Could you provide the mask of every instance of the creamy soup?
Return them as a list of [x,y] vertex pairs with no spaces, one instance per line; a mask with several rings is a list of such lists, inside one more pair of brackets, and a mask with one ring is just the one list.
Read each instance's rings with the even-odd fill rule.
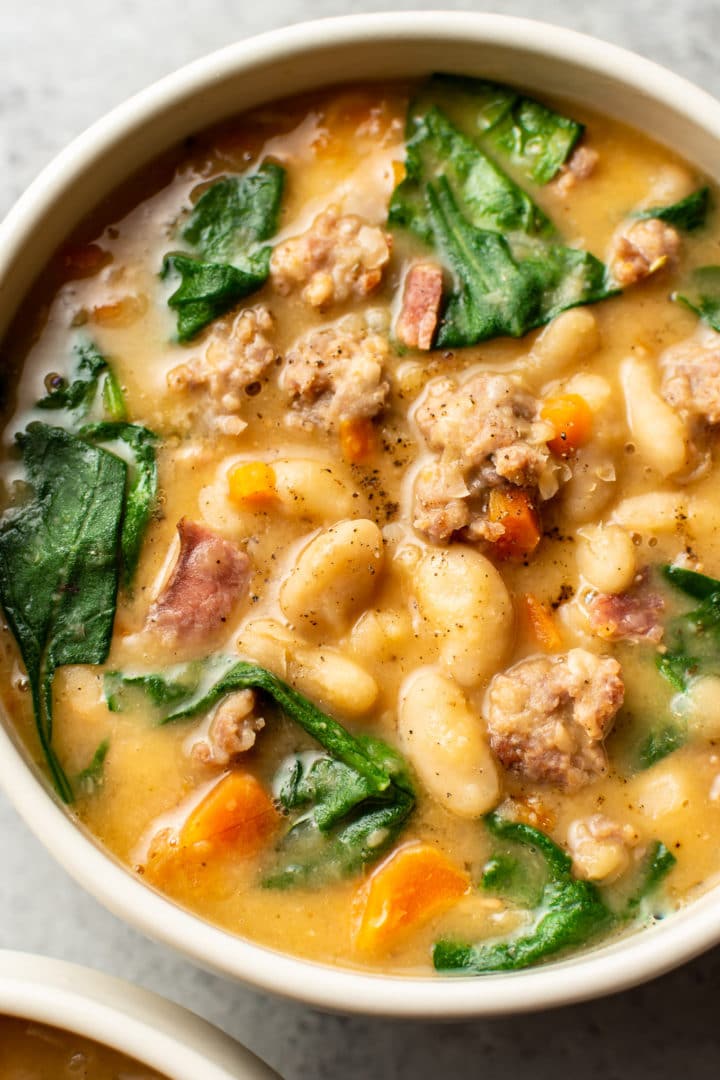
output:
[[161,1080],[160,1075],[124,1055],[74,1034],[26,1020],[0,1016],[0,1080]]
[[187,141],[95,212],[50,264],[5,343],[6,405],[0,559],[2,697],[17,732],[79,822],[146,883],[202,917],[242,937],[318,961],[404,973],[484,972],[525,967],[654,922],[715,882],[720,862],[720,580],[715,429],[720,421],[720,276],[714,186],[666,148],[610,119],[563,103],[541,104],[503,86],[437,76],[421,84],[342,88],[264,107]]

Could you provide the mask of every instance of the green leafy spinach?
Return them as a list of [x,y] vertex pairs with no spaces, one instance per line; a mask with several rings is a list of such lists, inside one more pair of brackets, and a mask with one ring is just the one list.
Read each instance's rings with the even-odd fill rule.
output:
[[198,200],[181,233],[182,239],[194,249],[194,253],[177,252],[165,256],[161,273],[162,278],[179,276],[180,284],[168,299],[168,304],[177,314],[177,335],[180,342],[189,342],[208,324],[231,309],[238,301],[261,287],[269,274],[271,247],[268,242],[276,232],[285,175],[284,168],[272,162],[264,162],[254,173],[220,179],[210,186]]
[[92,341],[75,345],[74,351],[77,359],[73,375],[69,378],[59,375],[48,376],[46,396],[37,402],[37,408],[44,411],[66,412],[66,418],[56,417],[56,424],[73,430],[86,418],[95,405],[101,385],[104,409],[108,419],[124,419],[126,412],[124,397],[122,390],[108,361]]
[[520,905],[536,912],[535,922],[531,930],[507,941],[474,945],[442,940],[433,947],[433,963],[438,971],[472,974],[517,970],[533,965],[569,948],[581,945],[639,915],[644,901],[653,894],[676,861],[671,853],[659,842],[654,843],[633,880],[621,906],[617,909],[595,884],[573,877],[570,857],[545,834],[529,825],[511,822],[494,813],[485,817],[487,827],[501,849],[486,869],[482,887],[496,889]]
[[683,287],[673,294],[673,299],[693,311],[703,321],[716,331],[720,333],[720,266],[709,265],[698,268],[691,272],[687,281]]
[[84,795],[93,795],[104,782],[104,770],[105,762],[110,746],[110,740],[106,738],[100,742],[88,766],[79,772],[76,778],[76,786]]
[[705,224],[710,206],[710,190],[708,186],[704,186],[676,203],[665,206],[655,206],[639,212],[633,216],[641,220],[652,219],[659,219],[678,228],[688,232],[697,230]]
[[126,477],[125,462],[62,429],[35,422],[16,437],[22,457],[28,491],[26,498],[7,509],[0,519],[0,601],[19,647],[28,675],[39,739],[57,790],[64,801],[72,801],[72,787],[52,747],[52,683],[56,668],[70,664],[100,664],[107,658],[112,632],[119,572],[118,552],[122,523]]
[[293,722],[323,748],[323,752],[292,755],[279,769],[274,785],[279,803],[294,818],[279,848],[277,864],[264,880],[265,887],[282,888],[298,884],[314,886],[334,877],[350,874],[376,859],[393,843],[414,807],[414,794],[402,759],[389,747],[375,739],[356,737],[292,687],[259,665],[226,657],[216,657],[204,663],[178,666],[165,675],[108,673],[105,678],[106,699],[111,710],[121,711],[131,706],[133,694],[145,696],[155,708],[159,724],[181,721],[205,713],[227,695],[241,689],[256,689],[269,696]]

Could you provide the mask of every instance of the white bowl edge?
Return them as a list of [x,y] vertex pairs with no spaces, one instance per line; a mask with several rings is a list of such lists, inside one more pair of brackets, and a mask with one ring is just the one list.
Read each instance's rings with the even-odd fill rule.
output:
[[90,1039],[123,1053],[173,1080],[278,1080],[278,1074],[224,1033],[184,1008],[154,993],[86,967],[31,954],[0,950],[0,1014],[49,1025]]
[[[65,149],[30,186],[0,227],[0,335],[49,254],[92,205],[118,182],[112,163],[123,157],[123,177],[189,132],[271,97],[335,82],[417,74],[440,68],[479,74],[574,99],[647,129],[720,180],[720,104],[693,84],[630,52],[569,30],[513,17],[453,12],[408,12],[391,14],[349,16],[293,26],[233,45],[191,64],[121,105]],[[649,930],[551,965],[517,973],[476,978],[404,977],[367,974],[297,959],[245,941],[204,922],[147,887],[107,854],[65,814],[8,732],[0,727],[0,782],[30,828],[77,880],[115,914],[210,969],[264,989],[327,1009],[397,1017],[450,1018],[509,1013],[550,1007],[622,990],[675,967],[720,941],[720,899],[711,892]],[[243,79],[253,86],[229,108],[228,86]],[[54,207],[63,200],[62,226]],[[33,246],[32,258],[23,259],[26,247]],[[163,121],[162,140],[153,125]]]

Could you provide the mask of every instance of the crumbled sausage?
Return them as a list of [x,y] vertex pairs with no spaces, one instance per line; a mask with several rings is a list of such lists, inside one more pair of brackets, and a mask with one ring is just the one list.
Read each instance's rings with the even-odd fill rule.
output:
[[331,207],[317,217],[308,231],[276,246],[271,259],[271,277],[273,285],[281,295],[288,295],[300,288],[303,300],[311,306],[320,309],[352,299],[363,299],[378,287],[390,257],[391,237],[380,228],[369,224],[356,215],[342,215],[338,207]]
[[554,434],[549,425],[538,419],[538,402],[517,380],[503,375],[482,373],[459,385],[451,378],[443,378],[432,383],[415,414],[415,420],[429,447],[439,456],[421,470],[416,481],[414,521],[415,527],[436,542],[444,542],[455,532],[468,528],[468,538],[496,539],[504,531],[502,526],[485,520],[486,494],[494,487],[510,484],[535,490],[541,499],[549,498],[557,491],[559,466],[552,457],[545,441]]
[[675,228],[656,218],[636,221],[625,227],[616,235],[609,257],[610,271],[616,283],[623,288],[630,286],[648,277],[668,264],[674,264],[679,254],[681,243],[680,235]]
[[622,826],[603,814],[595,813],[586,818],[573,821],[568,831],[567,843],[573,862],[573,870],[576,876],[589,880],[609,882],[617,878],[629,865],[629,850],[637,841],[637,835],[629,825]]
[[211,406],[212,426],[223,434],[238,435],[248,426],[241,416],[247,396],[244,392],[262,377],[272,365],[276,354],[269,337],[273,329],[273,320],[269,311],[263,307],[241,311],[235,318],[218,321],[202,355],[171,370],[168,375],[168,387],[175,392],[205,390]]
[[443,284],[442,268],[438,264],[427,262],[413,264],[405,278],[402,307],[396,328],[397,339],[408,347],[423,350],[431,349],[439,318]]
[[503,766],[518,772],[527,780],[554,784],[567,789],[576,789],[603,775],[608,768],[603,742],[623,701],[624,689],[620,666],[616,660],[576,648],[564,655],[523,660],[492,680],[486,700],[486,716],[491,747]]
[[183,518],[177,525],[180,542],[180,552],[169,580],[151,607],[146,624],[147,628],[158,631],[169,644],[203,646],[224,624],[247,593],[251,572],[251,565],[247,554],[225,539],[203,526]]
[[302,338],[288,351],[280,379],[280,386],[291,395],[294,412],[288,417],[289,421],[308,429],[319,427],[327,431],[336,430],[342,421],[374,417],[383,409],[389,392],[389,384],[384,377],[384,366],[389,354],[388,342],[383,336],[347,323],[340,324],[311,332]]
[[663,628],[660,617],[664,611],[665,605],[663,598],[647,588],[647,574],[644,574],[634,588],[618,594],[598,593],[591,594],[586,601],[586,605],[592,630],[599,636],[609,640],[625,640],[633,642],[646,641],[657,644],[663,639]]
[[592,175],[599,161],[599,153],[594,149],[584,145],[576,147],[567,163],[563,167],[552,183],[552,189],[562,196],[568,195],[575,187],[580,180],[586,179]]
[[703,340],[689,340],[669,349],[665,354],[662,362],[663,370],[662,393],[664,398],[686,421],[714,426],[720,424],[720,334],[709,335]]
[[225,766],[234,758],[250,750],[256,742],[257,733],[265,727],[265,720],[255,714],[255,695],[252,690],[246,689],[233,693],[220,704],[213,715],[206,737],[195,742],[192,747],[192,756],[203,764]]

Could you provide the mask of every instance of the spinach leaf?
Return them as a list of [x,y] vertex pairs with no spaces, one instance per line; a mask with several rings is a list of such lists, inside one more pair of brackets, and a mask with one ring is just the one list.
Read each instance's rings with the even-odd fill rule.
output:
[[73,375],[68,379],[60,375],[49,376],[47,395],[38,401],[36,407],[42,410],[65,411],[68,415],[67,427],[73,429],[86,417],[95,404],[102,381],[104,403],[116,411],[124,408],[124,398],[118,382],[107,360],[93,342],[77,344],[74,349],[77,359]]
[[[687,740],[687,731],[678,723],[669,723],[650,732],[641,744],[638,754],[638,764],[641,769],[648,769],[684,745]],[[677,688],[684,690],[684,683]]]
[[112,368],[108,366],[103,387],[103,406],[106,419],[112,422],[126,421],[128,417],[126,402],[122,388]]
[[168,305],[177,312],[177,335],[180,342],[188,342],[212,321],[230,310],[238,301],[261,287],[269,274],[271,247],[266,242],[276,233],[285,176],[284,168],[274,163],[266,161],[252,174],[221,179],[208,188],[197,202],[182,232],[182,239],[194,248],[197,255],[180,252],[165,256],[161,273],[163,279],[175,274],[180,276],[180,285],[168,299]]
[[697,607],[673,618],[668,625],[666,636],[667,648],[665,653],[657,659],[658,670],[680,693],[686,690],[691,679],[700,673],[720,673],[720,581],[702,574],[672,565],[661,567],[664,578],[686,595],[701,602]]
[[[473,945],[448,941],[439,941],[433,948],[434,967],[439,971],[475,974],[523,969],[571,947],[579,946],[639,915],[644,902],[651,897],[676,861],[662,843],[653,842],[640,869],[632,874],[627,894],[619,907],[611,905],[609,897],[594,884],[573,877],[570,857],[545,834],[530,826],[505,820],[493,812],[484,819],[492,836],[502,845],[500,858],[508,860],[507,850],[514,847],[518,852],[511,873],[511,891],[522,904],[530,896],[529,907],[538,913],[532,930],[508,941]],[[508,889],[507,870],[497,875],[491,860],[490,888],[496,880],[502,893]],[[521,867],[532,866],[528,881],[523,882]],[[544,878],[542,888],[538,890],[536,883],[539,866]]]
[[689,232],[704,226],[710,206],[710,188],[706,185],[672,205],[652,207],[637,213],[633,216],[639,220],[649,219],[660,219],[671,225]]
[[[138,562],[145,532],[157,502],[158,476],[156,453],[157,435],[146,427],[121,421],[107,421],[83,426],[78,435],[94,444],[102,444],[112,451],[113,444],[122,444],[128,449],[128,465],[121,543],[125,585],[129,586]],[[118,456],[124,457],[121,451]]]
[[56,788],[64,802],[72,801],[72,787],[52,747],[52,683],[55,669],[66,664],[100,664],[107,658],[112,632],[118,583],[118,556],[127,468],[121,460],[62,429],[35,422],[16,437],[21,452],[30,493],[26,500],[7,509],[0,519],[0,600],[21,652],[28,676],[39,737]]
[[720,266],[709,265],[698,268],[691,272],[688,280],[683,289],[674,293],[672,299],[684,305],[694,312],[715,331],[720,332]]
[[528,179],[542,185],[552,180],[569,157],[584,130],[583,125],[506,86],[468,77],[439,74],[433,76],[420,93],[420,100],[436,103],[463,133],[488,151],[503,158]]
[[394,840],[414,807],[414,796],[402,758],[379,740],[355,737],[298,692],[261,666],[227,657],[216,657],[202,665],[177,667],[166,677],[154,674],[126,675],[116,672],[106,674],[105,689],[109,706],[117,712],[128,706],[130,693],[143,692],[155,708],[160,723],[177,722],[204,713],[229,693],[248,688],[264,692],[326,752],[294,755],[282,765],[274,782],[278,800],[288,813],[296,812],[290,828],[280,846],[277,865],[264,881],[265,887],[282,888],[297,884],[316,885],[326,880],[351,873],[379,857]]
[[618,291],[608,283],[605,266],[587,251],[563,246],[555,240],[553,224],[524,192],[435,106],[409,112],[406,176],[394,191],[389,210],[389,224],[406,228],[435,249],[454,276],[454,289],[446,299],[435,345],[439,347],[461,347],[501,335],[519,336],[547,322],[569,307],[601,300]]
[[265,247],[247,259],[242,269],[223,263],[201,261],[189,255],[178,253],[165,256],[161,273],[163,280],[174,274],[180,275],[180,286],[169,296],[168,303],[177,313],[177,340],[184,344],[192,339],[208,324],[231,309],[239,300],[260,288],[268,277],[271,248]]
[[99,744],[88,766],[79,773],[76,778],[76,784],[83,794],[91,795],[104,783],[104,770],[105,760],[110,747],[110,739],[104,739]]
[[571,860],[549,837],[530,826],[505,820],[495,813],[485,818],[488,829],[494,837],[505,843],[518,845],[526,849],[525,855],[543,861],[546,878],[538,904],[539,918],[531,931],[506,942],[472,945],[440,940],[433,948],[434,967],[440,971],[459,971],[476,974],[524,968],[572,946],[580,945],[610,928],[614,919],[595,884],[574,878],[571,871]]
[[202,259],[214,261],[234,261],[238,256],[242,261],[253,245],[268,240],[276,231],[285,177],[285,170],[275,162],[264,162],[254,174],[226,177],[214,183],[204,192],[195,205],[182,234],[183,239],[197,250]]
[[661,572],[668,582],[693,598],[704,600],[720,592],[720,581],[709,576],[671,564],[666,564],[661,568]]

